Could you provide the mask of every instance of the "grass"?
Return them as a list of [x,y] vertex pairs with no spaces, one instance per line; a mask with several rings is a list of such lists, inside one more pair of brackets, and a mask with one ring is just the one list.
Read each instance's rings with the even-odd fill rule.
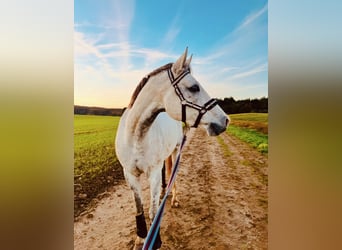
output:
[[268,114],[266,113],[245,113],[241,114],[235,114],[229,115],[231,119],[231,124],[240,127],[242,127],[256,130],[264,134],[268,134]]
[[246,142],[259,151],[263,153],[268,153],[268,113],[245,113],[243,114],[237,114],[229,115],[231,119],[231,125],[229,125],[227,132]]
[[239,114],[233,114],[229,115],[232,119],[234,121],[249,121],[262,122],[267,124],[268,122],[268,113],[243,113]]
[[82,115],[74,115],[74,173],[75,177],[74,181],[75,185],[75,215],[78,215],[84,208],[87,203],[98,194],[103,191],[117,180],[123,178],[122,170],[118,161],[115,155],[114,144],[115,136],[120,117],[106,116]]

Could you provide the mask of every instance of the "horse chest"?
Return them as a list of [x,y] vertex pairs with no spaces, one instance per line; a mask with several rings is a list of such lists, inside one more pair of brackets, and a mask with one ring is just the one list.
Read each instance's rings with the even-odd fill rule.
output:
[[131,147],[127,147],[125,151],[121,154],[120,160],[125,163],[125,168],[131,172],[135,172],[135,168],[139,168],[139,171],[146,172],[147,169],[152,166],[161,165],[163,161],[164,154],[162,154],[159,152],[154,152],[142,144],[143,145],[132,145]]

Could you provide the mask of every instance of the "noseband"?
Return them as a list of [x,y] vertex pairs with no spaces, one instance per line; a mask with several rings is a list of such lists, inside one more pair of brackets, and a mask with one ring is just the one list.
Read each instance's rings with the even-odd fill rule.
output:
[[187,100],[185,98],[180,89],[178,85],[181,80],[188,74],[190,74],[190,70],[188,69],[186,70],[181,74],[175,78],[170,67],[167,71],[171,83],[175,90],[175,91],[181,102],[182,108],[182,123],[183,121],[186,125],[186,107],[189,107],[194,109],[198,111],[199,113],[194,124],[191,126],[197,128],[199,124],[201,119],[205,113],[213,108],[218,104],[216,99],[211,99],[202,106],[198,105]]

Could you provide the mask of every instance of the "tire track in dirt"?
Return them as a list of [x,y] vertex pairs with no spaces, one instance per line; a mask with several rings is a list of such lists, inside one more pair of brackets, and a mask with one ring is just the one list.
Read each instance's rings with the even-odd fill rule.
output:
[[[180,201],[180,208],[171,208],[169,198],[161,226],[162,249],[267,249],[267,168],[268,162],[266,157],[239,140],[225,133],[221,135],[223,147],[216,137],[208,137],[204,131],[198,129],[190,131],[181,161],[177,182],[178,197]],[[91,215],[85,216],[75,223],[74,232],[74,243],[75,249],[132,249],[135,236],[135,210],[131,192],[123,182],[122,185],[115,186],[112,193],[102,200]],[[148,183],[143,179],[143,194],[145,206],[145,214],[148,214],[149,200]]]

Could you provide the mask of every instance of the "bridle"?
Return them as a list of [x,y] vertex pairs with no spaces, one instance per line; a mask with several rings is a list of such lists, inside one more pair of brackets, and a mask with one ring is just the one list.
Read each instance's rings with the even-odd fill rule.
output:
[[180,75],[175,78],[170,67],[167,70],[170,81],[175,90],[175,91],[181,102],[182,108],[182,122],[186,124],[186,107],[189,107],[194,109],[198,111],[199,113],[194,124],[191,126],[197,128],[201,120],[205,113],[213,108],[218,104],[216,99],[211,99],[208,101],[202,106],[198,105],[187,100],[186,100],[179,87],[178,84],[186,75],[191,73],[189,68],[187,69],[180,74]]

